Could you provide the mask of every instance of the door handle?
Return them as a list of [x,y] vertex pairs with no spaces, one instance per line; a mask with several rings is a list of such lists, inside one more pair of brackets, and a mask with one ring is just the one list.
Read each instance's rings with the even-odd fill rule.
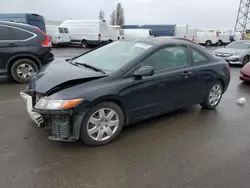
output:
[[13,43],[9,43],[8,46],[9,47],[17,47],[17,44]]
[[185,71],[180,75],[186,77],[187,77],[193,74],[191,73],[193,72]]

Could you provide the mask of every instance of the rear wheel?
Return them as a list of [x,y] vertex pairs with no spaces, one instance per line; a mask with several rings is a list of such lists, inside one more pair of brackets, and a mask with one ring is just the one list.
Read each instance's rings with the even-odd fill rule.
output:
[[212,45],[212,41],[208,40],[209,41],[206,41],[205,45],[207,46],[211,46]]
[[220,39],[217,43],[218,46],[222,46],[223,43]]
[[249,56],[248,55],[244,57],[243,62],[243,66],[245,66],[249,61]]
[[93,107],[88,113],[83,120],[81,130],[81,137],[82,141],[89,145],[91,145],[98,146],[107,144],[113,141],[120,133],[123,127],[124,121],[124,116],[123,112],[120,107],[116,104],[112,102],[103,102]]
[[11,71],[11,76],[12,76],[14,80],[20,83],[25,83],[29,82],[30,79],[33,74],[37,71],[38,71],[38,68],[34,61],[33,61],[29,59],[20,59],[16,61],[15,61],[11,67],[10,73]]
[[222,97],[223,91],[223,87],[220,81],[216,81],[212,86],[210,90],[208,92],[205,100],[201,105],[203,108],[208,109],[213,109],[217,107],[220,102],[220,101]]
[[85,40],[84,39],[81,43],[82,48],[87,48],[89,45],[87,41]]

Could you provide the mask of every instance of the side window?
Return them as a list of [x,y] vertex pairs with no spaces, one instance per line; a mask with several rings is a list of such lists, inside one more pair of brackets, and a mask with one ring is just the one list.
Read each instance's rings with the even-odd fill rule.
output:
[[64,33],[63,28],[59,28],[59,33]]
[[193,62],[196,64],[202,63],[208,61],[208,58],[206,57],[202,54],[201,53],[194,49],[192,49]]
[[64,28],[64,33],[68,33],[68,28]]
[[11,31],[13,34],[12,40],[25,40],[30,38],[34,36],[34,35],[30,33],[19,29],[11,28]]
[[175,47],[167,47],[159,50],[154,53],[146,59],[143,61],[142,65],[151,66],[153,67],[155,71],[159,70],[168,69],[173,69],[184,66],[188,64],[188,57],[187,48],[185,47],[181,47],[177,46]]
[[4,26],[0,26],[0,40],[13,40],[13,38],[10,32],[10,31],[9,27]]

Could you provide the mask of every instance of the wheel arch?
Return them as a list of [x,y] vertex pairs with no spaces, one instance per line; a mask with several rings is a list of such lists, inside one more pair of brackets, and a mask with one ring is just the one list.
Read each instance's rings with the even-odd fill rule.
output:
[[125,105],[124,102],[122,102],[118,96],[114,95],[107,95],[109,96],[105,96],[98,98],[92,102],[91,103],[90,107],[88,108],[92,108],[92,107],[97,105],[98,104],[105,102],[112,102],[119,106],[123,112],[124,118],[124,123],[126,126],[129,122],[129,119],[127,110]]
[[11,57],[7,63],[7,66],[6,66],[8,73],[10,73],[11,67],[14,63],[15,62],[20,59],[29,59],[33,61],[34,61],[34,62],[38,67],[39,70],[42,66],[41,62],[36,56],[29,54],[18,54],[20,55],[16,55],[12,57]]

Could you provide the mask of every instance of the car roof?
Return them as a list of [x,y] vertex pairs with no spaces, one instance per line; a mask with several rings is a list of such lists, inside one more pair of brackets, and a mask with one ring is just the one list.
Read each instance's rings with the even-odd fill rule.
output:
[[183,38],[181,38],[169,36],[170,37],[153,37],[151,38],[137,39],[133,41],[138,42],[153,44],[156,45],[162,45],[170,43],[188,44],[197,45],[196,43],[190,40]]
[[7,21],[0,21],[0,25],[3,25],[16,27],[28,29],[29,27],[31,29],[35,27],[28,24],[22,23],[11,22]]

